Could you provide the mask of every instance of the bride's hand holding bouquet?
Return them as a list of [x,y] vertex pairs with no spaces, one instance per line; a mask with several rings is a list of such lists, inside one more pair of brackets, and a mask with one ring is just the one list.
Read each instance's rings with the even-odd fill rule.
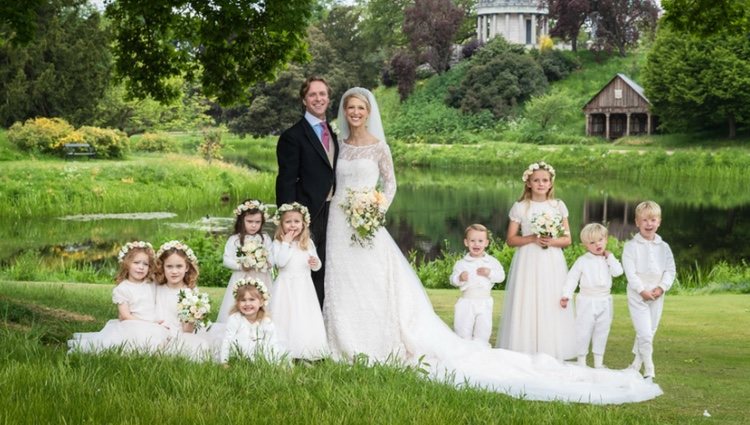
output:
[[351,241],[363,247],[371,247],[373,238],[378,229],[382,227],[385,223],[385,214],[387,209],[388,203],[387,199],[383,193],[374,188],[356,189],[349,188],[347,191],[345,202],[341,204],[346,216],[347,222],[352,229]]

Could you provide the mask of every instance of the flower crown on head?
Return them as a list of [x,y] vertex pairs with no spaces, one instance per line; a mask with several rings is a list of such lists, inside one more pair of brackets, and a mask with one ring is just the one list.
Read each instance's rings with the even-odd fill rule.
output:
[[546,171],[550,173],[552,182],[555,177],[555,172],[554,168],[550,165],[543,161],[530,164],[523,174],[522,180],[525,184],[533,172],[541,169]]
[[172,240],[161,245],[156,254],[157,259],[165,252],[172,249],[179,250],[184,252],[190,262],[194,265],[198,265],[198,260],[192,249],[187,245],[177,240]]
[[257,279],[250,277],[238,280],[234,285],[233,290],[233,295],[236,299],[239,288],[243,286],[252,286],[256,288],[261,295],[263,299],[263,306],[267,305],[269,301],[270,295],[266,286],[263,282]]
[[289,211],[296,211],[302,214],[304,223],[305,223],[306,227],[309,227],[311,220],[308,208],[298,202],[294,202],[290,204],[283,204],[277,209],[275,214],[273,218],[274,223],[278,226],[281,222],[281,218],[283,214]]
[[132,242],[129,242],[122,246],[118,254],[118,263],[122,263],[125,257],[130,250],[136,248],[149,249],[153,251],[153,247],[149,242],[141,241],[136,241]]
[[258,210],[264,214],[264,217],[267,221],[269,218],[269,209],[270,205],[267,205],[258,200],[253,199],[244,202],[236,207],[234,211],[235,216],[239,216],[246,211],[255,209]]

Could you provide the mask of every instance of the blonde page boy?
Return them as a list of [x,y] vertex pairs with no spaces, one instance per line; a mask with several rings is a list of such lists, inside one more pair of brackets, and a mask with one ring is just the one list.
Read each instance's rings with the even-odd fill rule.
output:
[[639,372],[643,364],[645,378],[655,378],[655,369],[653,361],[653,341],[662,313],[665,292],[672,286],[676,273],[674,258],[669,245],[656,233],[661,223],[661,207],[653,201],[644,201],[635,208],[635,223],[640,232],[625,244],[622,257],[624,270],[628,281],[627,293],[629,309],[636,335],[633,351],[635,358],[631,367]]
[[612,277],[623,275],[623,269],[617,258],[610,252],[606,250],[608,231],[603,225],[596,223],[590,223],[583,228],[580,234],[580,238],[588,252],[577,259],[569,271],[563,288],[560,306],[566,309],[576,287],[581,287],[575,301],[576,314],[575,327],[577,360],[579,365],[585,366],[590,342],[594,358],[594,368],[603,368],[603,358],[613,316],[613,301],[610,292],[612,284]]
[[450,279],[451,284],[460,288],[462,294],[455,306],[454,315],[454,330],[460,337],[481,342],[488,346],[492,328],[493,299],[491,295],[491,288],[495,283],[502,282],[506,277],[502,266],[497,259],[487,254],[485,250],[489,244],[489,234],[487,228],[480,224],[471,224],[465,231],[464,244],[468,250],[467,254],[455,264]]

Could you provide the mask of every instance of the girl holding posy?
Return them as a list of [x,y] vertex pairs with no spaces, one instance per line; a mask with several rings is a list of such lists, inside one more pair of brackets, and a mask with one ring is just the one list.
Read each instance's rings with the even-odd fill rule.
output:
[[501,348],[527,353],[544,353],[561,360],[575,357],[574,317],[572,309],[562,309],[559,300],[567,272],[567,265],[561,249],[571,244],[567,209],[562,200],[554,199],[555,170],[544,162],[532,163],[523,174],[524,190],[522,196],[511,208],[506,244],[517,248],[511,263],[497,346]]
[[268,288],[272,281],[271,277],[272,261],[270,255],[272,240],[262,229],[266,219],[267,206],[258,200],[248,199],[239,205],[234,211],[236,218],[234,228],[234,233],[226,242],[223,257],[223,263],[225,267],[229,268],[232,272],[216,321],[222,323],[226,322],[232,308],[235,304],[233,293],[234,283],[241,279],[252,278],[262,281]]

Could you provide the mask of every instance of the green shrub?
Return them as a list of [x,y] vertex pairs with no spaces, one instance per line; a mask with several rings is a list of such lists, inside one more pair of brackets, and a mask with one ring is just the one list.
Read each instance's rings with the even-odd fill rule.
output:
[[18,122],[12,125],[8,131],[7,136],[11,143],[15,144],[20,150],[36,153],[49,153],[60,152],[62,149],[62,140],[67,136],[74,132],[74,127],[62,118],[45,118],[41,117],[27,120],[23,123]]
[[132,150],[145,152],[178,152],[177,140],[164,133],[146,133],[138,137],[130,137],[130,144]]

